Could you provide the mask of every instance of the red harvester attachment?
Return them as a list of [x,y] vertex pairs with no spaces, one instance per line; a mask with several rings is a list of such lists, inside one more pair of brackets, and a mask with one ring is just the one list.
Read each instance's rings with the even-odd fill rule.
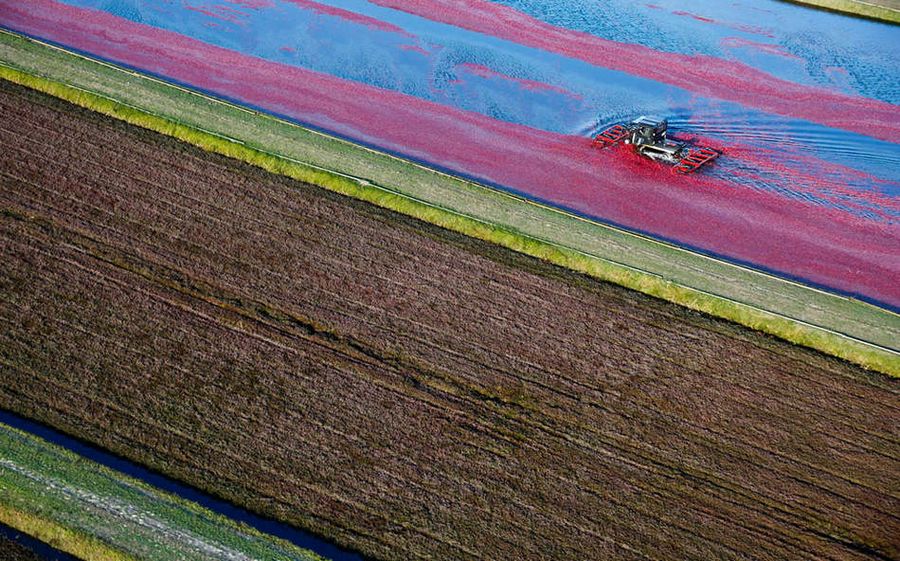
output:
[[631,131],[623,125],[617,124],[607,129],[596,136],[593,140],[593,146],[600,148],[607,148],[613,146],[628,137]]
[[681,174],[692,173],[702,166],[717,158],[720,154],[719,152],[710,148],[703,147],[701,148],[691,149],[687,157],[681,160],[681,162],[674,167],[674,171]]

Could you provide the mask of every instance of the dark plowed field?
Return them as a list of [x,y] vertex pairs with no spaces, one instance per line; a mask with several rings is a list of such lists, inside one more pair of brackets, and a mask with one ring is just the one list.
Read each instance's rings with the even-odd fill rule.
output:
[[486,560],[687,559],[887,559],[900,557],[900,383],[780,341],[237,163],[3,83],[0,89],[0,209],[0,296],[0,406],[51,424],[241,504],[316,531],[377,558]]

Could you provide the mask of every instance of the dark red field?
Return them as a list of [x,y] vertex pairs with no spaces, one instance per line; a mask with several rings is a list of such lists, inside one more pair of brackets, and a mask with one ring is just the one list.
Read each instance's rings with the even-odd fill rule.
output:
[[900,383],[807,350],[394,214],[231,161],[0,82],[0,130],[0,243],[4,265],[0,273],[0,407],[33,417],[265,514],[277,516],[380,559],[661,559],[895,559],[900,557]]

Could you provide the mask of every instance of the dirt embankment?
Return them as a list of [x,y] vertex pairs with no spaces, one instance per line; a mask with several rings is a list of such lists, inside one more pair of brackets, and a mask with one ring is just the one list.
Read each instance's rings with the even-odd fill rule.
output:
[[241,504],[306,527],[380,559],[887,559],[900,557],[900,400],[900,383],[803,349],[302,184],[282,179],[4,83],[0,87],[0,133],[0,249],[0,406],[49,423]]

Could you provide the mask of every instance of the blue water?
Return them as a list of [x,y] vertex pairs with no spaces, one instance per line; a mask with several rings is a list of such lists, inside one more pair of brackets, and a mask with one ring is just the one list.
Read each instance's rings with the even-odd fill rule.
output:
[[[553,25],[581,31],[610,40],[647,46],[660,51],[705,55],[737,60],[792,82],[822,86],[895,104],[900,103],[900,30],[897,26],[800,6],[775,0],[694,0],[690,2],[675,0],[609,0],[580,2],[576,10],[571,0],[494,0]],[[780,48],[797,59],[765,53],[749,47],[734,47],[729,38],[753,41]],[[715,21],[707,22],[676,12],[683,12]]]
[[[764,149],[779,149],[784,151],[786,164],[791,161],[791,157],[807,155],[821,159],[823,163],[832,163],[848,167],[877,177],[878,181],[867,181],[847,184],[862,190],[875,190],[893,196],[900,196],[900,150],[896,143],[884,141],[853,132],[836,129],[808,121],[774,115],[733,103],[717,101],[708,105],[697,100],[688,111],[679,111],[676,107],[667,112],[672,130],[704,136],[721,140],[721,146],[727,147],[731,142],[758,146]],[[806,169],[812,173],[816,170]]]
[[[657,111],[672,106],[688,106],[695,97],[691,92],[629,74],[601,68],[580,61],[374,5],[362,0],[331,0],[323,3],[363,14],[400,27],[414,37],[374,28],[303,8],[289,2],[277,0],[274,8],[255,10],[228,4],[244,16],[233,23],[195,11],[196,6],[212,6],[215,2],[160,2],[129,0],[64,0],[66,4],[108,11],[114,15],[178,33],[212,44],[275,62],[287,64],[394,91],[538,129],[564,134],[584,132],[601,111],[605,117]],[[571,92],[571,97],[525,90],[512,80],[475,78],[460,64],[478,63],[500,74],[550,85]]]
[[0,410],[0,422],[36,436],[79,455],[155,487],[198,504],[213,512],[244,523],[260,531],[288,541],[332,561],[366,561],[365,557],[342,548],[328,541],[283,523],[259,516],[244,509],[212,496],[94,446],[81,441],[41,424],[30,420],[8,411]]

